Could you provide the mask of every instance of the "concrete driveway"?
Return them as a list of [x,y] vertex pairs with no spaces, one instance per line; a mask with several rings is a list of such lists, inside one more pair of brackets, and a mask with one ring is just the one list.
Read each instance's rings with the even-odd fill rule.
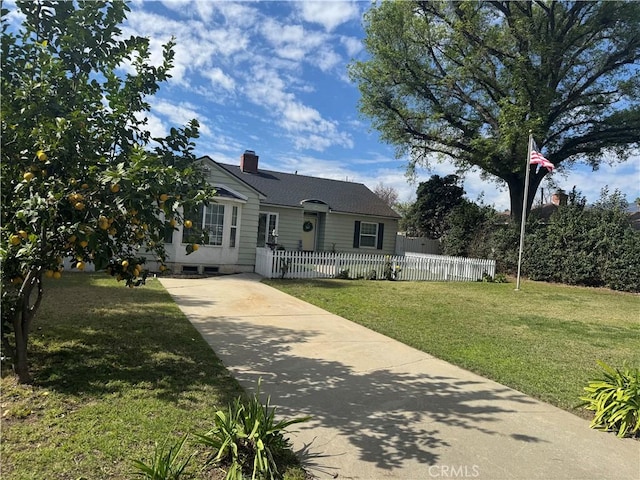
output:
[[249,274],[200,279],[161,279],[163,285],[223,362],[246,389],[254,389],[261,376],[263,393],[269,394],[281,417],[312,415],[312,421],[295,426],[296,430],[290,437],[310,472],[319,478],[366,479],[441,479],[458,478],[495,479],[640,480],[640,442],[588,429],[590,422],[421,352],[260,283],[260,276]]

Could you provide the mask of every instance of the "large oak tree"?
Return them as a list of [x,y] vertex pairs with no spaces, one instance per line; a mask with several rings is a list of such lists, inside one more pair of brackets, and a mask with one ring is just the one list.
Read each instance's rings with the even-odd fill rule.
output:
[[[530,131],[545,155],[561,171],[578,162],[586,163],[595,169],[603,162],[624,161],[640,142],[640,3],[608,1],[538,1],[384,1],[367,11],[365,46],[370,58],[351,64],[349,73],[361,91],[360,110],[370,118],[384,141],[396,146],[398,156],[408,155],[410,169],[443,158],[453,159],[458,168],[479,167],[486,177],[505,183],[509,188],[512,217],[519,219],[522,211],[528,137]],[[527,210],[531,207],[537,188],[548,172],[530,167],[531,171]]]

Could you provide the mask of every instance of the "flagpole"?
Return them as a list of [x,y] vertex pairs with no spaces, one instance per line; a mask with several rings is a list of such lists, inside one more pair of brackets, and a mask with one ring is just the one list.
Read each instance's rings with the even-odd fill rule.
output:
[[528,197],[530,170],[530,164],[532,145],[533,138],[530,130],[526,163],[526,168],[524,192],[523,201],[521,221],[519,251],[517,273],[516,291],[520,290],[520,278],[522,258],[526,220],[526,216]]

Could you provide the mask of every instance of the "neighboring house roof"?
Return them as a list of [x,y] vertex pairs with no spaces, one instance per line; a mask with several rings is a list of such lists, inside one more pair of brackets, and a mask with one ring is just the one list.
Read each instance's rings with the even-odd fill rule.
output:
[[545,222],[548,222],[553,214],[558,210],[559,206],[552,203],[549,203],[544,205],[540,205],[532,208],[530,212],[530,216],[536,217],[538,219]]
[[267,198],[263,202],[270,205],[302,208],[303,202],[322,203],[327,204],[330,210],[336,212],[395,218],[401,217],[374,193],[363,184],[266,170],[261,169],[256,173],[244,173],[239,166],[219,163],[209,159],[231,174],[261,193]]

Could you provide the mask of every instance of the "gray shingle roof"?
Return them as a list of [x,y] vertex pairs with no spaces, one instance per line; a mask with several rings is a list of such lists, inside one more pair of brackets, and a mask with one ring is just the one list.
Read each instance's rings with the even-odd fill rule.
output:
[[265,203],[280,206],[301,207],[301,202],[305,200],[319,200],[327,204],[332,211],[346,213],[386,217],[399,218],[398,214],[363,184],[302,175],[285,173],[260,169],[257,174],[242,172],[239,166],[225,164],[214,162],[219,166],[266,196]]

